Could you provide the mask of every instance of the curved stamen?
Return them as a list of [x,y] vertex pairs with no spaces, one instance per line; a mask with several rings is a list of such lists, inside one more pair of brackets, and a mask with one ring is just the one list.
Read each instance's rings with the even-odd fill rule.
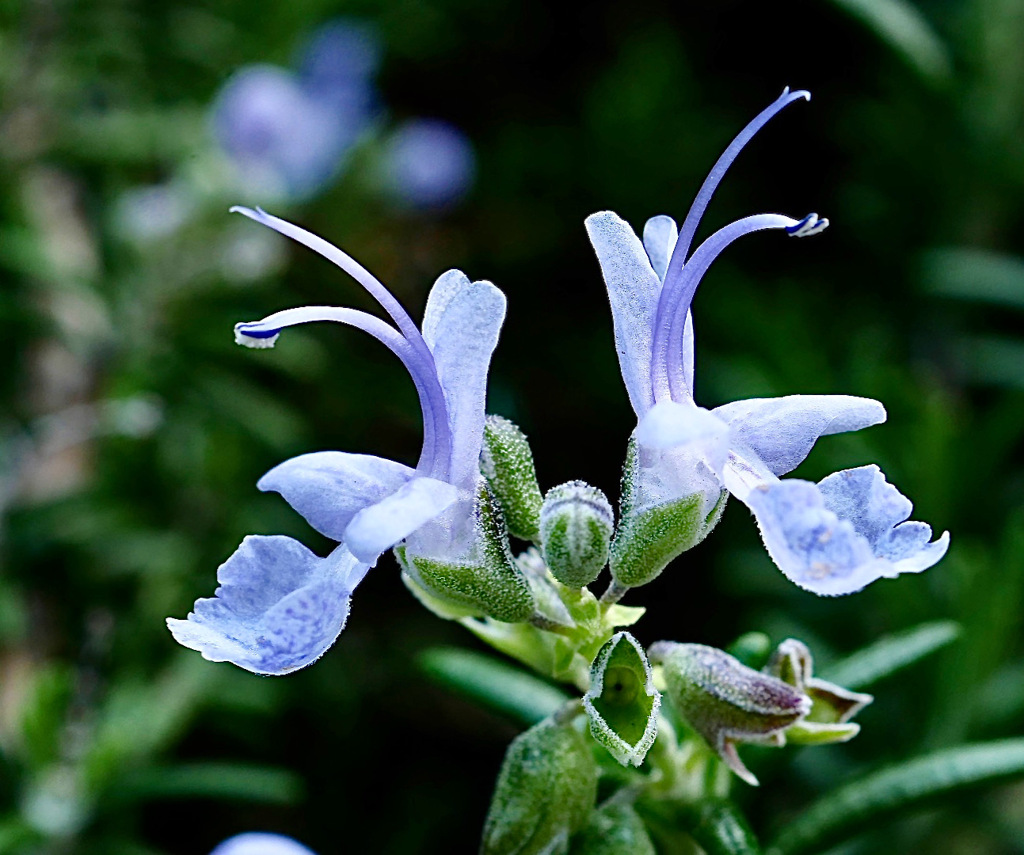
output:
[[451,438],[444,396],[432,361],[428,364],[406,338],[383,320],[367,313],[344,307],[309,306],[279,311],[259,321],[236,324],[234,328],[236,342],[250,347],[261,348],[272,347],[282,329],[300,324],[324,321],[338,322],[363,330],[380,341],[399,357],[411,376],[418,395],[423,416],[424,432],[423,446],[417,470],[443,480],[446,476],[451,454]]
[[686,316],[698,284],[714,260],[727,246],[740,237],[760,230],[799,227],[802,222],[780,214],[762,214],[747,217],[727,225],[706,239],[695,251],[682,270],[682,274],[671,283],[666,281],[662,291],[654,323],[651,372],[653,394],[656,401],[671,400],[685,401],[689,396],[684,370],[683,335]]
[[[303,244],[333,263],[354,278],[382,307],[392,318],[403,335],[425,363],[429,364],[435,372],[433,356],[418,327],[398,301],[377,278],[345,252],[322,238],[300,227],[269,214],[259,208],[253,209],[242,206],[232,206],[229,211],[241,214]],[[449,422],[446,408],[445,413],[445,426]]]
[[794,226],[786,228],[787,234],[792,237],[805,237],[814,235],[819,233],[829,226],[829,220],[826,218],[819,218],[816,213],[810,213]]
[[702,216],[721,179],[747,142],[772,118],[784,108],[795,101],[802,99],[809,101],[812,95],[805,90],[790,91],[787,86],[778,98],[754,118],[734,139],[716,162],[706,178],[692,204],[682,225],[669,265],[670,275],[673,268],[681,268],[687,257],[693,238]]
[[233,213],[239,213],[284,235],[308,247],[333,263],[354,278],[385,310],[393,319],[401,332],[411,342],[422,341],[420,330],[398,301],[377,278],[347,254],[324,239],[300,227],[267,213],[260,208],[252,209],[242,206],[233,206],[228,210]]

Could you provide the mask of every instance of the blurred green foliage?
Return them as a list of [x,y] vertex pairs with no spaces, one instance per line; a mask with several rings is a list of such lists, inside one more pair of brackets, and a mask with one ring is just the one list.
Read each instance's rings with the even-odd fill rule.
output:
[[[495,359],[490,409],[516,419],[532,437],[542,487],[583,477],[614,497],[632,417],[618,374],[603,288],[581,224],[585,214],[610,207],[637,224],[657,212],[680,217],[723,144],[786,84],[813,90],[814,102],[779,119],[743,154],[709,211],[707,229],[754,210],[819,211],[834,223],[826,236],[799,245],[760,237],[730,252],[707,278],[695,302],[700,395],[707,404],[755,395],[834,391],[880,398],[890,410],[888,425],[822,442],[798,474],[806,478],[875,460],[918,505],[915,516],[954,534],[949,557],[922,577],[880,583],[854,597],[820,601],[790,586],[771,566],[742,507],[731,507],[717,533],[643,592],[649,636],[723,645],[747,629],[804,638],[822,663],[923,620],[954,619],[962,635],[932,659],[879,686],[852,744],[764,758],[748,812],[756,828],[780,828],[808,803],[864,768],[965,741],[1019,735],[1024,709],[1024,335],[1024,2],[1020,0],[797,0],[784,6],[733,0],[709,4],[595,1],[583,9],[528,0],[300,0],[290,3],[9,0],[0,4],[0,704],[0,853],[205,853],[227,835],[250,828],[289,832],[320,852],[472,852],[503,751],[519,724],[433,687],[417,669],[415,654],[433,642],[473,647],[470,637],[417,607],[388,557],[361,587],[344,638],[313,670],[265,680],[176,648],[162,622],[213,591],[215,569],[246,533],[289,533],[322,550],[326,546],[278,498],[255,491],[256,477],[288,455],[328,447],[414,460],[420,432],[414,394],[397,363],[355,334],[334,329],[295,331],[275,351],[254,353],[231,344],[231,324],[301,302],[368,305],[356,287],[324,262],[225,212],[229,204],[268,204],[230,185],[208,129],[207,109],[221,82],[247,62],[289,62],[302,37],[339,14],[374,23],[386,45],[380,83],[392,117],[433,114],[461,126],[478,149],[477,188],[460,208],[431,216],[396,210],[372,191],[380,140],[369,132],[339,182],[313,203],[280,212],[329,237],[369,266],[417,315],[433,277],[453,265],[494,281],[510,296],[509,320]],[[1024,853],[1020,784],[880,827],[842,852]],[[181,224],[154,236],[125,215],[124,193],[156,183],[173,185],[189,203]]]

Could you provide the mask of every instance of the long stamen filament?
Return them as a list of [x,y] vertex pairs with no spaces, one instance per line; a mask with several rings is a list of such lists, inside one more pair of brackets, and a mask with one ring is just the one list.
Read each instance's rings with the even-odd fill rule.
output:
[[790,91],[787,86],[778,98],[749,122],[733,140],[716,162],[706,178],[692,204],[682,225],[669,267],[670,272],[675,262],[675,268],[681,268],[686,259],[699,222],[722,178],[743,148],[763,126],[788,105],[801,99],[809,101],[812,96],[805,90]]
[[651,366],[653,394],[656,401],[669,400],[686,400],[689,395],[684,370],[683,335],[686,315],[698,284],[712,263],[727,246],[740,237],[760,230],[798,227],[802,221],[776,214],[762,214],[743,218],[720,229],[702,243],[683,268],[681,276],[670,284],[667,280],[663,288],[655,321]]
[[367,313],[343,307],[311,306],[284,310],[273,314],[259,321],[236,324],[234,329],[237,342],[246,346],[260,348],[273,346],[282,329],[300,324],[323,321],[337,322],[363,330],[380,341],[398,356],[410,374],[417,392],[423,416],[424,442],[417,469],[433,477],[446,478],[451,452],[451,439],[445,400],[432,361],[428,365],[406,338],[383,320]]

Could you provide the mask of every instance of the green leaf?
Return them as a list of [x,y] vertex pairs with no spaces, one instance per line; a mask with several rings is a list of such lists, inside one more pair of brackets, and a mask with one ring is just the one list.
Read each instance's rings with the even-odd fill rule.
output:
[[768,855],[799,855],[823,850],[877,824],[883,817],[906,811],[936,797],[947,796],[971,786],[996,783],[1024,775],[1024,738],[953,748],[914,759],[869,775],[826,796],[795,820],[788,823],[768,849]]
[[758,855],[761,851],[758,841],[743,816],[735,805],[726,800],[706,800],[690,806],[683,811],[680,818],[683,825],[708,855]]
[[571,842],[570,855],[656,855],[656,851],[642,820],[630,805],[610,804],[591,813],[587,824]]
[[973,383],[1016,389],[1024,389],[1024,376],[1019,369],[1024,359],[1024,344],[1019,339],[997,335],[965,335],[957,337],[953,345],[952,356],[966,380]]
[[915,71],[923,78],[932,83],[945,83],[951,78],[952,66],[948,49],[943,40],[917,8],[904,0],[832,0],[836,5],[863,23],[900,56]]
[[121,776],[111,788],[110,795],[112,801],[129,802],[153,799],[180,798],[209,798],[279,804],[294,804],[302,795],[301,781],[294,773],[281,769],[243,764],[210,762],[160,767],[153,766],[129,772]]
[[11,855],[15,853],[29,851],[29,847],[41,844],[40,833],[32,828],[20,818],[8,817],[0,821],[0,855]]
[[757,839],[740,811],[732,802],[722,799],[706,799],[693,804],[672,806],[661,804],[639,803],[638,809],[661,839],[669,839],[680,830],[687,832],[707,855],[761,855],[762,850]]
[[923,257],[921,274],[925,287],[933,293],[958,299],[971,300],[1024,310],[1024,260],[1016,256],[975,248],[943,248],[929,251]]
[[487,656],[455,648],[432,648],[419,655],[419,666],[434,680],[524,724],[534,724],[552,714],[570,700],[569,696],[557,688],[527,673],[499,662]]
[[914,663],[954,641],[960,634],[959,625],[952,621],[936,621],[924,623],[903,632],[884,637],[824,670],[821,676],[828,681],[850,689],[858,690],[867,687],[892,674]]
[[567,851],[569,837],[584,826],[593,808],[597,790],[598,768],[589,745],[573,725],[559,725],[549,718],[520,735],[510,744],[505,756],[485,823],[480,855],[551,855]]

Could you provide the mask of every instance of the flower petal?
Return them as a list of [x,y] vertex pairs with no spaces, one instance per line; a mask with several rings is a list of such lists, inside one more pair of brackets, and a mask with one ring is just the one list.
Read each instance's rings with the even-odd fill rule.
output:
[[424,477],[416,477],[404,484],[400,489],[373,505],[365,508],[355,515],[344,534],[345,543],[356,557],[372,565],[385,550],[398,543],[427,522],[435,518],[455,502],[459,494],[458,488],[446,482]]
[[641,420],[634,435],[639,445],[653,449],[665,449],[686,446],[698,451],[717,475],[721,475],[727,456],[730,436],[729,425],[711,412],[692,403],[679,403],[672,401],[663,401],[653,406]]
[[216,847],[209,855],[315,855],[312,851],[290,838],[276,834],[256,832],[249,832],[233,836]]
[[463,271],[456,269],[451,269],[442,274],[437,279],[429,292],[423,318],[422,327],[423,336],[431,349],[437,337],[438,326],[446,310],[454,297],[463,290],[472,284],[469,278]]
[[347,621],[351,593],[369,567],[357,561],[343,545],[337,548],[326,558],[320,558],[296,541],[285,536],[248,536],[218,571],[219,586],[213,598],[199,599],[185,621],[171,618],[166,621],[174,639],[214,662],[227,661],[258,674],[276,675],[288,673],[311,664],[333,644]]
[[641,418],[654,403],[651,384],[651,360],[654,317],[661,289],[661,282],[642,244],[628,224],[611,211],[594,213],[586,219],[585,225],[599,261],[612,309],[615,340],[621,371],[634,412]]
[[466,283],[452,270],[440,277],[434,289],[440,289],[437,296],[428,301],[430,317],[425,323],[424,336],[433,355],[438,377],[447,402],[452,441],[452,449],[447,481],[468,489],[474,485],[478,474],[485,415],[487,377],[491,356],[496,345],[505,315],[506,303],[504,294],[491,283],[484,281]]
[[300,455],[283,462],[266,473],[257,483],[261,491],[276,491],[317,531],[337,541],[344,540],[346,530],[357,513],[393,494],[415,476],[414,470],[397,462],[375,456],[334,451],[324,451]]
[[755,453],[774,475],[781,476],[791,471],[806,458],[817,439],[821,436],[861,429],[885,421],[887,413],[881,403],[871,399],[840,395],[794,395],[777,398],[765,398],[736,401],[717,408],[713,411],[714,415],[728,423],[732,430],[732,443]]
[[838,515],[853,520],[856,530],[867,539],[875,553],[892,563],[892,570],[885,575],[894,576],[904,572],[920,572],[938,562],[948,549],[949,537],[947,532],[934,542],[930,542],[932,531],[926,523],[908,520],[913,508],[912,503],[887,481],[878,466],[871,465],[833,473],[818,484],[827,507]]
[[886,481],[877,466],[869,466],[835,473],[818,484],[794,479],[766,483],[751,490],[744,500],[755,516],[767,549],[774,562],[790,580],[806,590],[830,597],[855,592],[881,577],[893,577],[903,572],[919,572],[936,563],[948,548],[948,534],[929,544],[930,530],[924,523],[904,522],[912,509],[909,501]]
[[675,220],[666,215],[658,215],[649,219],[645,225],[643,233],[643,244],[654,270],[660,279],[664,280],[670,259],[678,237],[678,228]]

